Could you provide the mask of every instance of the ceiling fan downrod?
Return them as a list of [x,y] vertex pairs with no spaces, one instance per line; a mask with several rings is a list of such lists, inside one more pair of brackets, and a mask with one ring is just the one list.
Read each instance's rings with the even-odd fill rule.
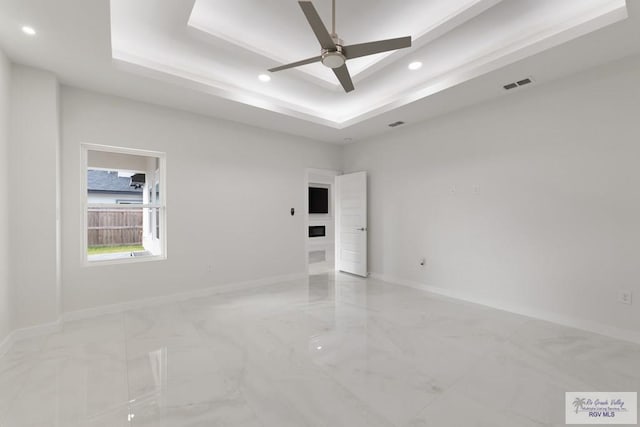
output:
[[336,0],[332,0],[332,36],[335,38],[337,38],[336,29]]
[[336,32],[336,0],[332,0],[332,31],[330,35],[335,45],[332,49],[322,49],[321,59],[321,63],[329,68],[334,69],[342,67],[345,63],[346,59],[343,53],[342,40],[338,36]]

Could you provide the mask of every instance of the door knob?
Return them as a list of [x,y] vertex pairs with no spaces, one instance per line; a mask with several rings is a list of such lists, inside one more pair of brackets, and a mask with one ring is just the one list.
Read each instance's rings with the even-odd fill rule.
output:
[[361,227],[363,228],[358,228],[357,230],[361,231],[365,231],[368,229],[365,227]]

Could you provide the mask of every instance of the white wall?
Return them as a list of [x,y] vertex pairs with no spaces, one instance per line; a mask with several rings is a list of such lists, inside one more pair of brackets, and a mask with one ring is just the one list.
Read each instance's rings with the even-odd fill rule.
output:
[[9,122],[11,65],[4,53],[0,49],[0,343],[7,337],[11,329],[11,308],[10,275],[9,268],[10,264],[9,253],[9,187]]
[[[306,168],[338,169],[341,151],[338,147],[251,127],[127,100],[64,87],[62,93],[63,145],[62,149],[63,227],[63,311],[71,311],[120,302],[188,291],[223,284],[305,272],[305,228],[304,185]],[[167,152],[167,191],[168,257],[166,261],[86,267],[81,264],[80,143],[92,143]],[[296,216],[289,215],[291,207],[296,209]]]
[[[345,172],[367,170],[370,176],[369,190],[370,270],[379,274],[440,288],[452,293],[505,306],[524,307],[530,312],[542,311],[627,330],[640,331],[640,84],[640,57],[610,64],[548,85],[528,88],[494,101],[345,147]],[[619,289],[633,290],[637,301],[632,307],[615,302]],[[425,269],[418,265],[422,255],[428,260]]]
[[10,190],[11,210],[10,214],[11,278],[13,284],[15,329],[58,321],[59,309],[58,226],[57,215],[59,198],[58,175],[59,137],[59,116],[58,83],[54,74],[22,66],[12,66],[10,153]]
[[[624,329],[640,330],[639,305],[625,306],[615,302],[618,290],[629,289],[640,299],[638,243],[640,236],[639,138],[640,57],[611,64],[553,84],[525,89],[501,99],[341,148],[223,121],[70,88],[62,88],[62,173],[58,173],[59,128],[58,86],[54,75],[24,67],[11,68],[10,199],[11,291],[0,281],[0,293],[10,294],[13,304],[0,303],[0,340],[7,331],[8,306],[14,306],[14,328],[53,321],[58,317],[59,273],[63,272],[62,304],[66,311],[193,290],[200,287],[305,272],[305,168],[370,171],[370,270],[388,276],[423,283],[468,296],[580,318]],[[81,263],[80,144],[84,142],[168,152],[168,261],[85,268]],[[56,180],[62,176],[62,269],[58,268],[56,209],[60,192]],[[7,62],[0,57],[0,131],[6,113]],[[7,184],[0,183],[0,206],[6,206]],[[6,265],[6,237],[0,247],[0,266]],[[0,171],[7,160],[0,133]],[[6,210],[0,209],[0,231],[6,230]],[[428,259],[424,269],[418,265],[422,255]],[[289,216],[291,206],[298,214]]]

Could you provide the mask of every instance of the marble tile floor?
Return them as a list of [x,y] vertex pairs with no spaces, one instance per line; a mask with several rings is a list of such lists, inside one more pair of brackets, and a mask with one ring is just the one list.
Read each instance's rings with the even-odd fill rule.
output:
[[640,391],[640,346],[484,307],[442,298],[414,289],[373,280],[330,273],[295,281],[66,323],[61,332],[19,342],[0,361],[0,426],[5,427],[97,427],[152,426],[165,427],[228,426],[356,426],[516,427],[564,425],[564,391]]

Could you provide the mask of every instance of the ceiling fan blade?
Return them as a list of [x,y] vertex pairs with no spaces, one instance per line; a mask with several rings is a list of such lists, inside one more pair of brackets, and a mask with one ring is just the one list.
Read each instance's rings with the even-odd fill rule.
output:
[[336,49],[336,45],[317,12],[311,1],[299,1],[299,4],[319,42],[322,48],[334,50]]
[[321,61],[322,57],[323,56],[316,56],[318,57],[314,57],[303,60],[288,64],[269,69],[268,71],[273,72],[275,72],[283,70],[297,67]]
[[365,43],[346,46],[343,47],[343,52],[347,59],[352,59],[398,49],[406,48],[411,46],[411,36],[408,36],[399,38],[383,40]]
[[350,92],[354,90],[354,86],[349,72],[346,63],[340,67],[333,70],[340,83],[346,92]]

